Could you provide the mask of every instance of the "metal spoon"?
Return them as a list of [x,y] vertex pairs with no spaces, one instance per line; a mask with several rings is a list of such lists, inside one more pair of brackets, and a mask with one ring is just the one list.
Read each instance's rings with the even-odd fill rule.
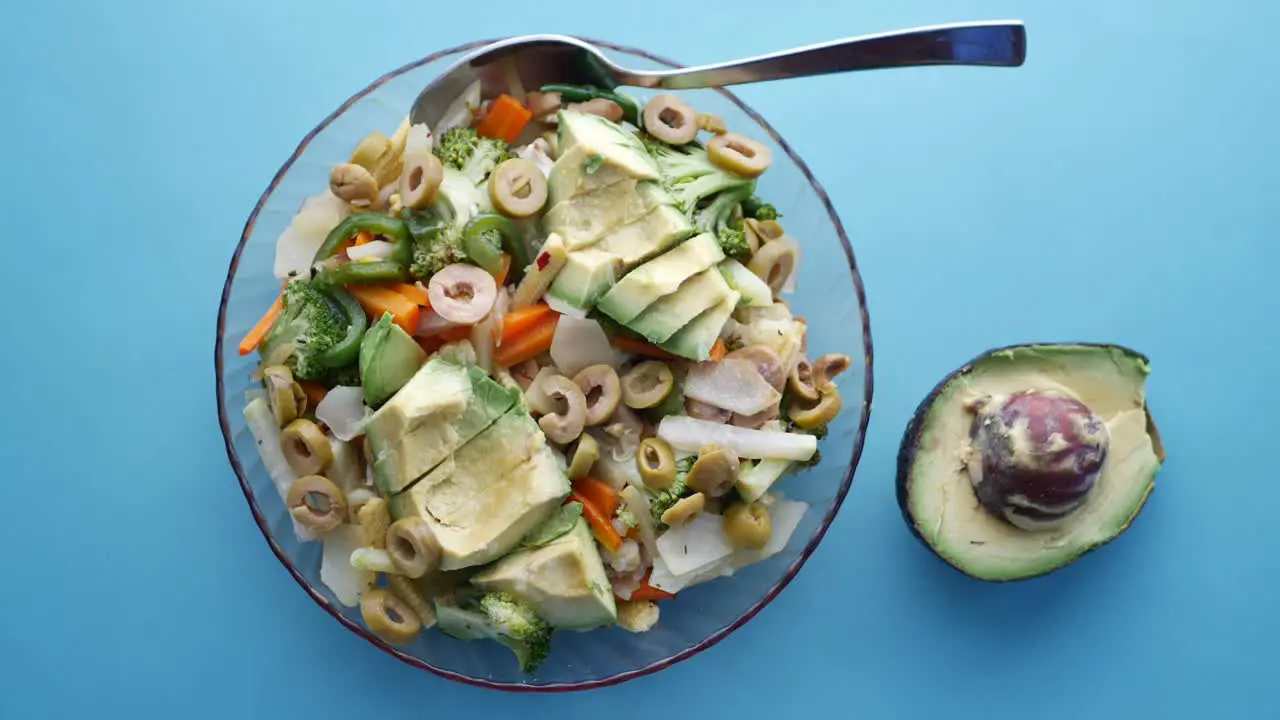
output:
[[464,57],[419,94],[410,113],[411,122],[434,126],[451,103],[478,79],[500,87],[513,71],[525,87],[533,89],[549,83],[592,85],[609,88],[620,85],[664,89],[696,89],[853,71],[936,65],[969,65],[1015,67],[1024,63],[1026,46],[1025,27],[1019,20],[938,25],[831,41],[723,63],[661,71],[632,70],[614,63],[592,44],[572,37],[557,35],[528,35],[506,39],[481,47]]

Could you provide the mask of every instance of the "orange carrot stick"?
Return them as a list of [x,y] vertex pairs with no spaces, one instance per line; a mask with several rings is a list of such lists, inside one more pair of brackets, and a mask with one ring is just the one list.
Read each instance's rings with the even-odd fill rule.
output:
[[283,292],[275,300],[266,312],[239,344],[239,352],[241,356],[250,354],[258,347],[283,310]]
[[511,95],[501,94],[491,104],[487,114],[476,128],[478,136],[500,139],[511,144],[518,138],[532,117],[531,111]]
[[431,305],[429,296],[426,290],[416,284],[408,283],[397,283],[387,286],[387,287],[404,296],[421,307],[425,307],[429,308]]
[[318,383],[309,381],[298,381],[299,385],[302,389],[307,398],[309,408],[313,410],[325,397],[328,391],[324,386]]
[[610,517],[605,515],[600,508],[596,507],[593,502],[573,491],[570,498],[583,504],[583,516],[587,521],[596,540],[611,551],[615,552],[621,548],[622,542],[622,537],[613,526]]
[[650,570],[642,580],[640,586],[632,592],[630,599],[638,601],[643,600],[655,601],[675,598],[675,594],[653,587],[649,582]]
[[528,331],[541,322],[547,321],[554,312],[546,303],[541,302],[507,313],[503,318],[503,325],[502,340],[506,342]]
[[711,360],[718,362],[726,356],[727,352],[727,348],[722,338],[717,338],[710,351],[710,356]]
[[404,296],[384,286],[368,285],[351,285],[346,288],[370,315],[375,322],[385,312],[391,314],[394,322],[410,335],[416,330],[420,316],[420,307]]
[[503,343],[496,351],[494,357],[495,364],[501,367],[509,367],[534,357],[550,349],[560,314],[552,313],[547,320],[535,326],[530,330]]
[[616,513],[621,501],[617,492],[610,486],[602,480],[589,476],[585,476],[572,482],[573,492],[587,499],[606,517],[612,519]]
[[616,348],[632,354],[667,360],[677,359],[677,356],[641,339],[623,335],[616,335],[611,338],[611,343]]
[[502,253],[501,258],[501,265],[498,271],[494,275],[499,290],[504,287],[511,268],[512,258],[509,253]]
[[469,338],[471,334],[472,325],[460,325],[448,328],[435,335],[446,342],[454,342]]

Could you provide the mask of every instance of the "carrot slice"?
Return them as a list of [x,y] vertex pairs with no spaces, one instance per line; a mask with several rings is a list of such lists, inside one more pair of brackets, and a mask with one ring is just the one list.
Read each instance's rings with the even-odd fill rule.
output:
[[675,598],[675,594],[653,587],[649,582],[651,571],[646,573],[639,587],[631,593],[631,600],[643,601],[641,600],[655,601]]
[[421,307],[431,308],[430,298],[427,291],[417,284],[405,283],[397,283],[387,286],[387,287],[404,296]]
[[265,313],[239,344],[239,356],[247,355],[255,351],[279,316],[283,309],[283,292],[275,300]]
[[509,143],[515,142],[529,122],[533,114],[517,99],[507,94],[501,94],[492,102],[486,115],[476,128],[478,136],[499,139]]
[[472,325],[459,325],[444,330],[437,334],[437,337],[446,342],[454,342],[469,338],[472,330]]
[[506,342],[528,331],[541,322],[547,321],[554,312],[545,302],[539,303],[515,310],[503,316],[503,325],[502,340]]
[[302,389],[307,398],[308,408],[313,410],[325,397],[328,391],[324,386],[318,383],[309,381],[298,381],[299,385]]
[[370,232],[366,230],[362,230],[355,235],[353,243],[354,246],[360,246],[368,243],[374,241],[374,235]]
[[622,537],[612,525],[611,517],[604,515],[601,509],[595,506],[592,501],[580,495],[576,491],[570,494],[571,499],[581,503],[583,507],[583,516],[587,521],[596,540],[611,551],[616,552],[622,547]]
[[391,314],[394,322],[410,335],[416,330],[420,316],[420,309],[418,305],[404,296],[385,286],[367,285],[361,286],[351,285],[346,288],[372,317],[376,321],[385,312]]
[[573,492],[587,499],[606,517],[612,519],[616,513],[621,501],[617,492],[610,486],[602,480],[589,476],[585,476],[572,482]]
[[550,349],[560,315],[556,313],[551,313],[546,320],[536,325],[525,333],[512,337],[509,341],[504,338],[504,343],[495,351],[494,362],[501,367],[509,367],[534,357]]
[[612,345],[616,348],[632,354],[667,360],[677,359],[677,356],[646,341],[626,335],[616,335],[611,338]]
[[504,287],[511,268],[512,260],[512,256],[508,253],[501,253],[501,264],[499,270],[494,275],[498,289],[501,289]]
[[717,338],[710,351],[710,356],[711,360],[718,362],[726,356],[727,352],[727,348],[722,338]]

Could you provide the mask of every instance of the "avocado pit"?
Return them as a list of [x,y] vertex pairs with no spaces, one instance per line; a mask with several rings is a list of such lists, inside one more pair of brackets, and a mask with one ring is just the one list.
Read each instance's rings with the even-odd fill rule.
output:
[[973,414],[970,436],[971,448],[965,465],[979,504],[989,513],[1024,531],[1052,530],[1062,525],[1085,501],[1094,488],[1105,461],[1110,439],[1106,424],[1085,403],[1057,392],[1030,390],[1004,395],[974,397],[965,407]]

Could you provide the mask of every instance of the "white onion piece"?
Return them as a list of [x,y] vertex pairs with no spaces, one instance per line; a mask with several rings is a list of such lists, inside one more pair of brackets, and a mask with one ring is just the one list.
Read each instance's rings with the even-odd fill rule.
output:
[[444,331],[457,326],[457,324],[446,320],[433,310],[429,309],[425,309],[420,314],[420,320],[413,334],[418,337],[431,337],[439,334]]
[[632,595],[640,586],[640,582],[631,576],[611,577],[610,580],[613,594],[619,599],[629,601]]
[[700,513],[686,523],[672,527],[657,538],[656,545],[663,562],[673,575],[686,575],[703,571],[732,554],[734,547],[724,532],[722,517],[711,513]]
[[614,349],[601,326],[594,320],[564,316],[558,321],[550,349],[551,356],[556,365],[566,377],[572,377],[581,370],[591,365],[604,364],[616,368],[619,363],[618,353]]
[[646,494],[634,484],[629,484],[620,491],[620,497],[625,507],[637,520],[637,528],[640,532],[642,548],[645,552],[645,557],[650,564],[659,553],[656,544],[656,531],[652,519],[650,506]]
[[719,362],[700,362],[690,368],[683,387],[685,397],[696,400],[743,415],[752,415],[760,412],[779,402],[781,394],[766,381],[753,362],[739,358],[727,358]]
[[322,582],[332,591],[339,602],[348,607],[355,607],[359,602],[360,596],[376,583],[376,573],[354,568],[351,563],[351,555],[363,546],[363,539],[357,525],[343,524],[326,534],[323,540],[323,550],[320,574]]
[[545,138],[539,137],[523,148],[517,153],[518,157],[532,162],[545,177],[549,177],[554,162],[550,157],[550,146]]
[[434,140],[437,144],[449,130],[459,127],[467,127],[471,123],[473,110],[481,105],[481,80],[476,80],[464,90],[462,94],[452,102],[442,115],[435,129]]
[[769,488],[783,476],[792,465],[792,461],[783,459],[767,459],[759,461],[754,467],[741,471],[736,482],[736,488],[744,500],[748,502],[753,502],[761,498]]
[[808,434],[764,431],[719,424],[686,416],[668,416],[661,421],[658,428],[658,436],[677,449],[694,452],[706,445],[716,445],[734,452],[741,458],[763,459],[772,458],[807,461],[817,449],[817,437]]
[[325,424],[339,440],[349,441],[363,434],[366,419],[370,413],[364,404],[363,391],[359,386],[339,386],[331,388],[315,409],[316,418]]
[[541,299],[554,311],[565,317],[569,317],[577,319],[585,319],[587,315],[587,310],[576,307],[560,299],[549,293],[543,295]]
[[395,248],[393,243],[383,240],[375,240],[358,246],[353,246],[347,249],[346,254],[352,261],[375,260],[385,260],[390,258]]
[[327,236],[351,211],[350,206],[327,190],[304,199],[300,209],[277,240],[274,268],[275,277],[283,279],[293,274],[304,274],[308,271],[316,253]]
[[481,321],[472,326],[470,338],[476,357],[476,365],[487,373],[492,373],[495,346],[493,330],[493,313],[491,313]]
[[458,324],[467,325],[477,323],[489,314],[496,300],[497,288],[495,278],[483,269],[469,264],[456,263],[445,267],[431,277],[428,283],[428,292],[432,309],[445,319]]
[[430,153],[433,145],[433,139],[432,134],[427,124],[423,123],[418,123],[410,126],[406,135],[406,139],[404,153],[404,157],[408,157],[415,153]]
[[350,557],[350,564],[354,569],[372,572],[393,573],[399,572],[391,561],[389,554],[386,550],[369,547],[361,547],[353,551]]

